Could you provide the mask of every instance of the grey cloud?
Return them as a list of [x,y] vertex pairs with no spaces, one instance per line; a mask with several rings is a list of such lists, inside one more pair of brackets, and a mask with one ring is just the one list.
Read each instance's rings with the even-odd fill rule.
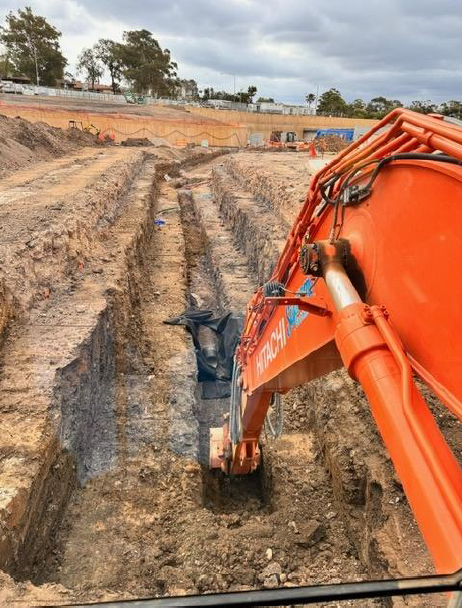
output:
[[[47,0],[31,0],[32,7],[39,5],[44,15],[57,19],[64,32],[73,35],[86,27],[85,19],[77,18],[81,11],[91,17],[96,39],[99,35],[97,24],[110,22],[116,30],[146,28],[153,32],[163,46],[167,46],[180,67],[180,74],[197,78],[202,86],[229,86],[229,79],[219,73],[235,74],[241,84],[257,84],[260,93],[291,101],[302,101],[306,93],[315,90],[318,84],[321,90],[336,85],[348,100],[360,96],[366,99],[379,95],[383,95],[404,100],[458,98],[462,69],[459,63],[462,25],[462,6],[458,0],[348,0],[229,0],[222,2],[215,0],[152,0],[148,2],[140,0]],[[16,7],[0,1],[0,13]]]
[[178,49],[177,58],[181,65],[182,60],[190,64],[203,66],[223,72],[242,76],[275,78],[280,77],[287,78],[300,75],[300,68],[296,65],[291,65],[272,53],[263,51],[252,46],[252,44],[241,50],[236,50],[233,41],[208,39],[202,40],[199,46],[195,40],[186,39],[175,45]]

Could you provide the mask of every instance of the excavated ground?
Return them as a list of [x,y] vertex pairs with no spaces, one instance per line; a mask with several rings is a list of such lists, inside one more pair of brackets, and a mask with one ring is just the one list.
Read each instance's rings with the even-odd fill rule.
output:
[[[228,310],[241,311],[257,285],[267,280],[291,222],[304,197],[313,167],[305,155],[241,153],[215,158],[218,153],[174,153],[156,149],[93,149],[15,174],[0,186],[2,273],[0,284],[0,327],[3,340],[0,374],[0,528],[1,602],[27,606],[256,588],[427,573],[433,568],[359,387],[340,371],[285,396],[284,434],[278,441],[264,440],[264,469],[254,476],[230,480],[208,471],[208,428],[222,424],[227,400],[202,400],[192,340],[183,328],[162,324],[194,303],[219,313]],[[433,403],[450,441],[460,449],[460,427]],[[444,606],[444,599],[413,599],[393,605]],[[391,601],[366,601],[341,604],[359,606],[392,605]],[[214,336],[204,331],[201,337],[213,344]]]

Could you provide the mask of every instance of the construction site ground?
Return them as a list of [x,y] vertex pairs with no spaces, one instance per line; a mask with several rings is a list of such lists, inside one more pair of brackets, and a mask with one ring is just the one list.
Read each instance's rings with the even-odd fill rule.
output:
[[[269,141],[275,131],[294,131],[298,140],[304,139],[306,130],[333,128],[351,128],[372,127],[377,121],[369,119],[280,114],[212,108],[178,103],[174,105],[162,105],[162,99],[155,104],[135,104],[113,99],[109,96],[88,99],[75,97],[73,91],[56,91],[59,95],[24,95],[0,94],[0,113],[13,118],[19,116],[32,122],[41,121],[66,130],[70,121],[80,121],[85,128],[93,125],[103,133],[112,135],[119,144],[127,137],[163,138],[176,145],[186,141],[199,145],[206,140],[210,146],[230,146],[236,148],[246,147],[247,142]],[[333,151],[341,148],[330,145],[332,141],[325,141]]]
[[[242,311],[257,286],[268,279],[292,221],[304,199],[310,178],[319,167],[305,153],[268,153],[156,147],[83,146],[81,141],[72,149],[12,171],[0,182],[0,321],[1,343],[0,386],[0,604],[32,606],[278,587],[430,573],[434,570],[360,388],[341,370],[284,396],[284,433],[278,441],[263,437],[264,467],[252,476],[230,479],[208,469],[208,429],[222,424],[228,400],[202,400],[193,342],[184,328],[163,323],[193,304],[217,312]],[[368,606],[443,606],[446,598],[352,601],[341,605]],[[460,425],[434,399],[432,405],[445,433],[460,457]]]
[[[146,116],[158,118],[162,120],[181,120],[194,122],[197,121],[197,117],[193,115],[181,105],[170,106],[164,106],[156,104],[133,104],[111,100],[83,99],[76,97],[45,96],[41,95],[35,96],[28,96],[5,94],[0,94],[0,102],[7,104],[14,104],[19,108],[22,106],[33,106],[39,108],[43,107],[66,111],[73,110],[78,114],[91,112],[104,113],[120,113],[141,116]],[[219,122],[212,119],[205,118],[203,122]]]

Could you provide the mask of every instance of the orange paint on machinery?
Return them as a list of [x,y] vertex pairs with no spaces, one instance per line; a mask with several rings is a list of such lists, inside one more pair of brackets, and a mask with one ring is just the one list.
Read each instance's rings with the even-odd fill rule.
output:
[[307,198],[293,226],[270,282],[260,288],[248,304],[243,334],[235,354],[236,382],[229,420],[222,431],[214,428],[212,465],[232,474],[245,474],[255,469],[260,461],[259,438],[272,397],[343,366],[362,385],[381,434],[392,459],[424,539],[440,573],[454,572],[462,567],[462,471],[411,377],[416,373],[454,414],[462,420],[462,356],[460,303],[462,299],[462,282],[458,271],[462,263],[462,127],[444,121],[442,115],[423,116],[401,108],[394,111],[324,167],[312,181]]

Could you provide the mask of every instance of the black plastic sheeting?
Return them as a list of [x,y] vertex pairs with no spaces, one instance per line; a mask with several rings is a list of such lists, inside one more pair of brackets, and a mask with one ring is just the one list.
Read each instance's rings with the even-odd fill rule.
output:
[[[230,385],[232,374],[234,353],[242,331],[243,323],[243,315],[229,312],[217,318],[212,311],[193,308],[188,309],[179,316],[165,320],[164,324],[175,325],[184,325],[191,333],[195,349],[198,368],[198,381],[202,383],[202,399],[215,399],[230,397]],[[199,333],[200,326],[208,327],[216,333],[218,345],[215,353],[211,352],[210,346],[200,344]]]

